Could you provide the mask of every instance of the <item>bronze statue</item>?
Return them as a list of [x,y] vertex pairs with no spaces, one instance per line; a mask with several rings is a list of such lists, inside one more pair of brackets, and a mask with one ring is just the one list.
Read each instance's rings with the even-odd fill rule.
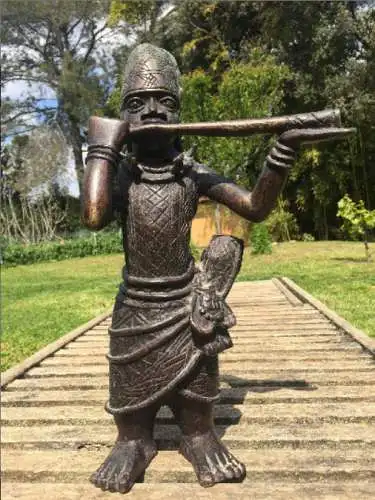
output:
[[[190,251],[190,228],[201,194],[223,204],[250,221],[260,222],[270,213],[283,186],[300,144],[344,137],[352,130],[339,128],[339,115],[333,111],[262,120],[247,120],[210,124],[179,124],[180,89],[178,68],[174,57],[164,50],[148,44],[141,44],[130,54],[125,70],[120,121],[96,117],[90,118],[88,155],[84,184],[83,220],[89,228],[100,229],[113,219],[112,187],[116,176],[120,195],[116,205],[120,206],[126,264],[113,312],[108,359],[110,365],[109,400],[105,407],[114,417],[118,430],[118,437],[113,449],[103,464],[90,478],[93,483],[104,490],[128,492],[158,452],[152,434],[156,414],[162,405],[170,406],[182,431],[180,451],[192,465],[202,486],[211,486],[218,482],[243,481],[246,467],[228,451],[215,432],[212,412],[214,403],[219,398],[218,375],[218,353],[233,346],[227,330],[235,324],[235,318],[225,299],[240,268],[243,248],[242,241],[228,236],[216,236],[204,252],[200,263],[196,265]],[[183,133],[221,135],[248,135],[255,132],[273,131],[281,134],[267,159],[254,189],[251,193],[196,161],[181,149],[179,135]]]

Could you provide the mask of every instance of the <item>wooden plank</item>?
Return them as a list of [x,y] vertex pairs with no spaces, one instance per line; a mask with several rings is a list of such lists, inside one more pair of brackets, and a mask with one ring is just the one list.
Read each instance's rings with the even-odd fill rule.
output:
[[[237,325],[247,325],[253,327],[257,327],[261,326],[268,327],[272,321],[272,325],[275,329],[281,327],[288,325],[292,330],[294,327],[309,326],[310,330],[314,325],[314,329],[318,329],[322,326],[330,326],[326,319],[319,317],[312,318],[310,317],[289,318],[291,317],[284,318],[280,316],[272,318],[262,317],[258,315],[256,316],[250,316],[238,315],[237,320]],[[108,330],[108,325],[100,325],[92,329],[92,332],[97,333],[106,333]]]
[[[328,327],[311,330],[290,330],[282,331],[281,329],[275,330],[268,330],[262,329],[256,330],[246,326],[240,326],[231,330],[230,334],[233,340],[256,340],[261,341],[263,338],[265,342],[277,341],[280,342],[280,339],[286,339],[286,341],[291,341],[303,338],[306,342],[311,341],[327,341],[336,342],[338,341],[350,343],[351,340],[340,335],[334,328]],[[83,347],[92,346],[92,348],[98,348],[109,345],[109,336],[105,335],[97,338],[87,337],[86,336],[78,339],[70,344],[69,347],[79,346]]]
[[[367,355],[362,353],[340,352],[315,352],[305,355],[301,352],[280,354],[279,352],[273,353],[274,352],[253,353],[250,348],[247,352],[236,352],[225,353],[221,355],[222,362],[232,362],[247,361],[257,365],[271,362],[273,360],[279,363],[284,363],[288,361],[309,362],[335,362],[339,360],[348,361],[366,360]],[[108,366],[108,361],[102,353],[101,355],[93,355],[85,357],[81,356],[54,356],[42,361],[41,366],[85,366],[89,367],[93,365],[103,365]]]
[[[323,355],[327,355],[331,354],[335,356],[348,354],[353,355],[357,354],[362,356],[363,352],[362,347],[355,344],[340,345],[338,342],[336,345],[328,344],[308,343],[305,348],[301,342],[294,345],[289,344],[285,346],[280,345],[264,346],[264,342],[256,343],[249,341],[237,342],[229,352],[232,356],[236,357],[240,354],[248,353],[252,357],[270,356],[273,357],[279,355],[283,357],[288,356],[307,355],[305,356]],[[72,358],[91,359],[105,356],[107,350],[104,348],[101,352],[95,351],[86,347],[74,347],[70,348],[65,348],[55,353],[52,358],[68,358],[70,362]]]
[[[136,484],[130,494],[132,499],[137,500],[170,500],[178,498],[186,500],[231,500],[235,499],[240,500],[263,500],[267,499],[278,500],[289,500],[293,499],[306,500],[316,499],[333,500],[373,500],[373,494],[375,487],[375,481],[371,480],[363,481],[342,481],[342,479],[333,479],[322,482],[310,482],[302,481],[298,483],[287,481],[268,481],[247,482],[242,484],[220,484],[211,489],[202,488],[198,484],[180,483],[140,483]],[[108,500],[110,494],[94,487],[86,481],[85,483],[50,483],[46,482],[36,483],[14,482],[2,484],[2,500],[40,500],[41,498],[57,500],[80,500],[85,497],[94,500]],[[118,499],[124,499],[122,494],[111,493],[109,498]]]
[[291,325],[288,325],[284,323],[276,324],[272,321],[261,323],[263,322],[252,323],[245,319],[239,318],[235,327],[231,331],[236,332],[240,327],[245,328],[245,327],[252,331],[258,330],[267,332],[268,331],[289,331],[292,333],[299,332],[300,330],[305,331],[307,330],[312,331],[326,330],[335,331],[335,327],[326,322],[319,324],[306,324],[305,322],[295,323]]
[[[247,423],[256,422],[260,423],[266,420],[274,422],[289,421],[287,422],[298,421],[326,422],[343,421],[355,423],[368,421],[375,422],[375,402],[364,402],[360,404],[356,402],[344,402],[339,405],[332,403],[303,403],[285,404],[281,403],[265,405],[253,405],[250,412],[242,405],[217,404],[214,409],[215,418],[219,421],[225,421],[229,423]],[[103,423],[112,421],[113,417],[105,411],[103,405],[71,405],[64,406],[31,407],[6,407],[2,409],[2,425],[18,426],[22,422],[26,425],[51,424],[56,423],[88,423],[92,422]],[[158,413],[158,421],[172,421],[172,411],[164,406]]]
[[[351,348],[363,351],[363,348],[350,338],[338,335],[324,336],[314,335],[316,336],[302,337],[298,336],[290,337],[285,341],[281,338],[277,338],[245,335],[240,337],[238,335],[234,336],[231,331],[231,337],[235,342],[234,349],[239,346],[251,346],[255,349],[263,348],[264,349],[279,349],[286,350],[298,348],[303,349],[305,346],[307,350],[315,348],[324,349]],[[93,350],[90,343],[83,344],[74,342],[55,353],[55,355],[66,352],[71,352],[79,350],[88,352]],[[96,342],[95,337],[91,337],[92,342]],[[107,339],[107,335],[99,339]]]
[[[268,303],[259,304],[250,304],[245,300],[242,302],[234,302],[228,299],[228,303],[235,312],[235,313],[239,315],[243,312],[250,311],[257,314],[261,315],[263,313],[274,313],[286,315],[296,311],[296,308],[294,308],[288,304],[277,305]],[[302,307],[297,310],[305,311],[312,310],[304,307]]]
[[[295,337],[310,337],[314,338],[320,336],[329,336],[333,339],[341,338],[340,332],[338,332],[336,328],[328,324],[318,328],[308,328],[304,329],[299,327],[291,328],[273,328],[272,323],[267,327],[256,327],[245,323],[246,324],[238,324],[230,330],[231,335],[234,337],[254,338],[261,337],[261,338],[274,337],[288,337],[286,336]],[[77,343],[82,339],[77,339]]]
[[[302,371],[283,372],[282,378],[279,371],[268,372],[265,376],[259,377],[258,371],[249,372],[245,371],[241,372],[241,376],[235,376],[231,370],[221,371],[221,387],[228,387],[228,384],[234,387],[246,387],[259,388],[266,387],[267,383],[276,387],[293,386],[302,388],[308,383],[314,385],[324,386],[329,385],[355,385],[359,386],[368,385],[375,385],[375,377],[373,371],[359,372],[331,372],[325,373]],[[16,380],[6,388],[6,393],[22,390],[29,390],[33,389],[46,390],[74,388],[95,388],[106,389],[108,386],[108,376],[102,375],[89,377],[84,375],[73,377],[69,376],[37,378],[31,377]]]
[[272,278],[272,282],[276,287],[287,299],[291,304],[293,306],[299,306],[303,303],[302,302],[296,295],[289,291],[289,289],[279,280]]
[[[308,378],[313,377],[315,372],[330,374],[333,369],[338,373],[348,372],[356,373],[373,372],[373,368],[371,362],[360,365],[356,362],[352,362],[343,364],[337,363],[334,368],[331,364],[322,363],[307,367],[305,363],[289,363],[279,366],[275,371],[275,364],[269,363],[266,367],[264,363],[262,366],[244,362],[238,363],[220,363],[221,373],[229,373],[236,375],[245,372],[256,374],[258,378],[267,377],[269,373],[277,373],[276,378],[285,378],[287,372],[290,377],[295,372],[297,377],[299,372],[306,372]],[[104,365],[102,366],[93,366],[88,370],[86,366],[62,367],[38,367],[27,373],[27,377],[84,376],[85,375],[89,378],[94,376],[103,375],[108,375],[108,367]]]
[[[236,326],[231,329],[231,333],[236,334],[236,332],[245,330],[247,331],[274,332],[289,332],[294,334],[307,331],[312,332],[317,332],[321,331],[324,332],[328,331],[334,333],[338,330],[332,325],[327,322],[317,322],[308,324],[303,321],[289,325],[284,322],[276,323],[272,320],[265,322],[251,322],[245,319],[239,318],[238,317]],[[75,340],[75,343],[92,341],[94,339],[84,336]],[[109,339],[109,335],[102,335],[98,338]],[[103,330],[104,334],[108,329]],[[99,329],[98,332],[103,331]]]
[[[256,473],[266,472],[270,475],[279,476],[283,473],[291,475],[299,473],[326,474],[327,470],[338,475],[359,473],[363,470],[371,470],[375,465],[375,453],[369,453],[366,457],[358,445],[344,454],[339,450],[326,449],[321,452],[317,450],[296,449],[292,454],[288,448],[274,449],[271,454],[268,449],[237,449],[235,453],[237,458],[247,464],[248,475],[253,481]],[[76,480],[84,482],[106,457],[109,449],[102,448],[90,450],[85,449],[77,450],[18,450],[8,449],[2,460],[3,481],[9,476],[27,476],[36,480],[61,480],[64,476],[76,474]],[[183,457],[174,451],[161,451],[151,464],[145,479],[154,482],[168,481],[167,472],[175,478],[178,474],[184,482],[191,482],[195,480],[195,476],[191,466]]]
[[26,359],[19,364],[2,373],[1,374],[1,383],[0,387],[3,388],[7,386],[10,382],[20,376],[32,367],[40,363],[41,361],[55,352],[59,349],[80,336],[95,325],[99,323],[110,314],[108,310],[92,320],[68,333]]
[[332,322],[352,337],[375,357],[375,340],[366,335],[364,332],[356,328],[335,312],[331,310],[321,302],[301,288],[291,280],[287,278],[282,278],[281,281],[285,285],[298,297],[304,302],[307,302],[321,312],[328,320]]
[[[349,423],[345,424],[339,423],[329,424],[317,422],[314,426],[310,421],[308,424],[298,423],[282,425],[271,422],[270,424],[263,423],[259,424],[254,423],[241,425],[223,426],[216,426],[217,435],[224,436],[224,441],[236,441],[236,447],[247,447],[255,446],[257,441],[267,442],[300,441],[316,442],[327,441],[335,442],[340,441],[345,442],[358,441],[371,442],[375,444],[375,426],[368,423],[355,424]],[[90,444],[100,443],[110,445],[114,443],[117,433],[116,427],[112,425],[103,425],[91,424],[86,426],[76,425],[56,425],[26,426],[13,427],[7,426],[1,429],[1,437],[3,445],[15,443],[43,443],[56,442],[74,444]],[[156,425],[154,433],[155,439],[169,442],[178,443],[181,436],[177,425]]]
[[[224,376],[231,376],[239,378],[243,380],[247,383],[248,379],[267,380],[271,379],[276,380],[291,380],[302,379],[311,383],[315,382],[317,376],[326,376],[328,380],[332,380],[332,372],[329,368],[318,370],[312,368],[306,369],[307,368],[298,369],[294,368],[286,369],[277,369],[274,367],[271,369],[260,369],[255,366],[248,366],[244,369],[230,363],[220,367],[220,373]],[[42,385],[42,380],[61,378],[61,379],[86,377],[87,382],[91,384],[104,377],[108,380],[108,371],[99,366],[100,370],[84,370],[80,372],[69,370],[65,370],[61,371],[56,368],[50,372],[46,373],[47,368],[44,368],[42,372],[38,372],[31,374],[25,374],[25,380],[31,379],[40,380]],[[345,368],[343,369],[336,369],[335,372],[338,376],[347,375],[350,379],[350,384],[353,385],[353,377],[360,376],[374,375],[372,368],[357,368],[351,369]],[[241,376],[245,373],[246,379]]]
[[[270,386],[256,387],[252,389],[249,387],[245,387],[226,389],[221,389],[221,396],[222,400],[246,404],[264,404],[268,401],[270,402],[281,401],[300,401],[328,400],[348,401],[357,399],[363,401],[373,401],[375,398],[375,385],[366,386],[365,392],[361,386],[352,386],[348,385],[315,387],[307,383],[305,388],[281,387]],[[5,391],[2,396],[3,407],[23,403],[31,405],[43,403],[59,405],[69,403],[80,402],[83,404],[86,402],[97,402],[102,405],[108,397],[108,391],[104,389],[102,390],[89,390],[39,391],[37,389],[26,391]]]
[[[374,368],[374,361],[364,358],[360,358],[354,361],[350,360],[337,360],[328,362],[326,361],[305,360],[301,361],[297,360],[282,360],[278,361],[278,370],[301,370],[305,369],[330,371],[331,370],[366,369],[370,370]],[[29,375],[36,375],[47,376],[59,374],[84,374],[88,372],[98,374],[108,373],[108,364],[104,363],[101,365],[90,365],[90,368],[84,365],[72,366],[67,365],[61,366],[48,366],[42,363],[40,367],[36,367],[29,371]],[[259,369],[260,373],[269,370],[274,370],[275,366],[274,362],[263,360],[259,363],[253,360],[244,360],[240,361],[233,359],[227,359],[223,358],[220,363],[222,369],[227,366],[233,366],[238,370],[244,370]]]
[[310,327],[315,326],[317,330],[322,326],[327,326],[327,321],[323,318],[285,318],[281,317],[277,318],[251,317],[247,317],[243,316],[237,318],[237,324],[247,324],[250,326],[269,326],[271,321],[275,329],[281,326],[287,325],[293,329],[302,325],[305,325]]
[[[363,481],[375,478],[375,472],[371,469],[364,469],[358,470],[354,468],[330,469],[325,469],[323,467],[310,470],[259,470],[247,469],[247,475],[252,477],[252,482],[269,480],[272,481],[278,480],[301,481],[320,481],[330,479],[340,479],[344,481],[360,477]],[[15,481],[24,480],[35,482],[50,480],[51,481],[74,481],[77,483],[86,483],[90,474],[101,464],[96,464],[93,470],[82,472],[75,470],[68,471],[61,473],[49,470],[36,473],[32,471],[9,471],[2,474],[5,480]],[[192,483],[196,482],[196,477],[192,469],[176,469],[172,466],[167,470],[157,470],[150,466],[145,473],[144,480],[150,483]],[[250,479],[245,478],[244,483],[249,483]]]
[[[249,308],[244,307],[240,308],[234,305],[233,309],[236,313],[240,313],[242,317],[251,318],[280,318],[280,310],[274,310],[270,308],[265,308],[261,315],[256,309],[255,311]],[[313,308],[308,308],[301,307],[297,308],[289,308],[287,311],[287,316],[283,311],[282,314],[289,318],[308,318],[306,319],[324,318],[324,316],[317,310]],[[108,326],[111,324],[111,320],[106,320],[99,324],[102,326]]]

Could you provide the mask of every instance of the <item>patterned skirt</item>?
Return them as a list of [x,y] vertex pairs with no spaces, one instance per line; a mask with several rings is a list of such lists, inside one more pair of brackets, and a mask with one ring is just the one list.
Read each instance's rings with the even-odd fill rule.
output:
[[[218,372],[217,353],[232,346],[224,320],[222,325],[216,324],[211,333],[202,335],[199,331],[199,319],[194,321],[194,306],[197,302],[197,289],[201,283],[203,275],[210,275],[209,247],[202,259],[203,267],[196,269],[193,261],[185,274],[179,276],[155,278],[142,278],[125,275],[117,298],[109,331],[110,337],[110,348],[108,356],[110,365],[109,388],[110,397],[106,405],[107,412],[115,415],[135,412],[162,400],[174,390],[186,396],[205,401],[214,401],[218,396]],[[238,260],[242,255],[242,249],[234,261],[230,251],[226,256],[236,272],[226,272],[221,283],[217,282],[215,286],[222,298],[228,293],[230,286],[223,287],[223,283],[232,282],[239,268]],[[221,237],[222,241],[216,238],[216,246],[234,240],[229,237]],[[225,319],[233,320],[233,315],[225,303]]]

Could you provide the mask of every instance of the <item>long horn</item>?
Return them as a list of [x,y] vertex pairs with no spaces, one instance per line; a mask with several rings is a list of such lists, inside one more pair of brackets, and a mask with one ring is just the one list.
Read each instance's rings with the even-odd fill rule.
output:
[[130,126],[130,134],[132,137],[145,134],[154,133],[181,135],[218,136],[246,136],[254,134],[262,134],[275,133],[279,134],[287,130],[293,129],[331,127],[338,127],[341,125],[340,112],[338,109],[328,109],[322,111],[277,117],[273,117],[258,119],[246,119],[226,121],[193,123],[163,124],[150,124],[139,126]]

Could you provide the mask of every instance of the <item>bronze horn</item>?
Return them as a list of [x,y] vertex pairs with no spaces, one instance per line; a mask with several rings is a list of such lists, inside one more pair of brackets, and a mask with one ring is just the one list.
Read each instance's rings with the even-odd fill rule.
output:
[[328,109],[321,111],[284,116],[255,119],[244,119],[224,121],[193,123],[161,124],[157,123],[137,126],[130,126],[130,136],[135,137],[138,135],[153,133],[160,133],[180,135],[217,136],[221,137],[230,136],[246,136],[254,134],[279,134],[287,130],[306,128],[341,127],[340,111],[337,109]]

